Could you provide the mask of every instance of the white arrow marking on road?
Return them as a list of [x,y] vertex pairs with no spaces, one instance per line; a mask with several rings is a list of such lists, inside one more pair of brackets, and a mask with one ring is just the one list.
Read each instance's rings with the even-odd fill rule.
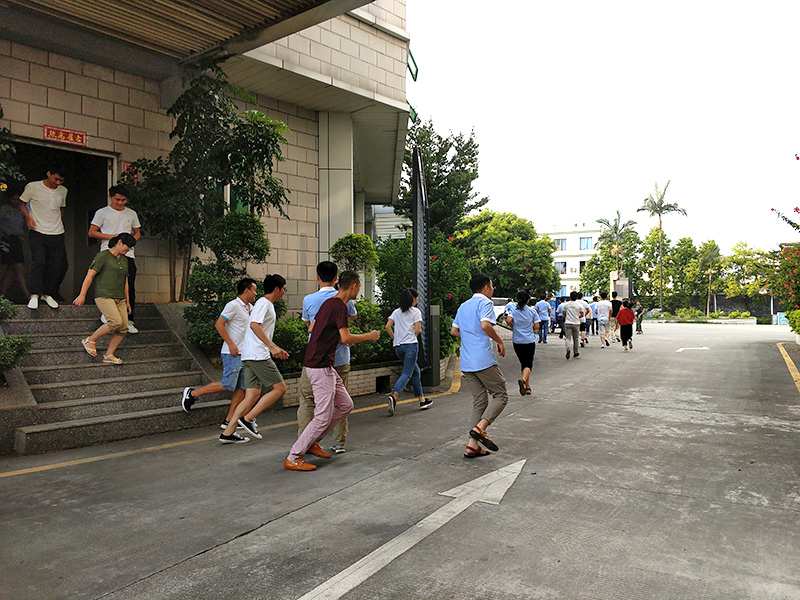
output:
[[526,461],[521,460],[440,494],[454,499],[418,523],[313,590],[302,596],[299,600],[336,600],[359,585],[388,564],[444,525],[476,502],[499,505],[504,495],[517,478]]
[[680,353],[686,350],[708,350],[711,348],[705,347],[689,347],[687,348],[680,348],[676,350],[676,353]]

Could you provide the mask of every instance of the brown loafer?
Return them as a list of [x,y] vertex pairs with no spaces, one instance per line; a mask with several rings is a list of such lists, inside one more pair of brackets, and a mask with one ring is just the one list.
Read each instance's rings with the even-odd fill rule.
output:
[[310,447],[307,452],[315,456],[322,458],[327,459],[331,458],[331,454],[328,453],[322,449],[320,445],[317,443]]
[[284,469],[288,470],[305,471],[312,471],[318,468],[314,465],[307,463],[302,459],[300,459],[296,462],[292,462],[287,458],[284,463]]

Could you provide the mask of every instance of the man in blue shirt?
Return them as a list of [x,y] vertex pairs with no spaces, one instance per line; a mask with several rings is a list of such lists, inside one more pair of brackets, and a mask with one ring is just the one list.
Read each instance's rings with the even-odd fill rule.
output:
[[[495,319],[493,304],[491,300],[494,290],[490,277],[482,272],[471,277],[470,286],[474,296],[462,304],[458,309],[450,334],[461,339],[461,350],[460,369],[473,395],[472,428],[469,433],[469,438],[464,456],[470,458],[485,456],[500,448],[486,435],[486,429],[500,414],[508,402],[508,397],[505,379],[493,353],[492,340],[496,342],[499,355],[505,357],[505,345],[494,329]],[[487,398],[492,394],[492,402]]]
[[[320,289],[316,292],[305,296],[303,300],[302,318],[311,333],[311,326],[317,313],[324,302],[337,294],[336,284],[338,271],[336,264],[330,261],[322,261],[316,266],[317,280]],[[301,375],[300,386],[300,399],[297,412],[298,434],[298,439],[308,424],[314,418],[315,405],[311,383],[304,367]],[[348,389],[350,367],[350,347],[340,343],[337,347],[334,362],[334,368],[342,380],[344,387]],[[331,448],[337,454],[345,452],[345,446],[349,428],[348,419],[344,418],[333,430],[333,444]],[[349,319],[354,320],[357,314],[355,304],[352,300],[347,303]]]
[[550,304],[546,299],[546,294],[542,294],[540,297],[540,301],[535,304],[534,307],[538,314],[540,320],[540,324],[538,332],[539,342],[545,344],[547,343],[547,333],[548,333],[551,308]]

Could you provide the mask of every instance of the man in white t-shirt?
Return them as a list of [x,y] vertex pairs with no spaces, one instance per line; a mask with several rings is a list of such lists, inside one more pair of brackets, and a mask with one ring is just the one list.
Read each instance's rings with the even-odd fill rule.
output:
[[[88,237],[101,240],[100,251],[106,250],[108,246],[108,240],[121,233],[129,233],[138,241],[141,236],[140,224],[137,213],[126,206],[128,201],[127,190],[122,186],[111,186],[109,190],[109,205],[96,211],[89,228]],[[132,247],[126,255],[128,265],[128,283],[130,303],[130,311],[128,319],[128,333],[139,333],[133,322],[135,310],[135,282],[137,270],[134,259],[134,250]]]
[[[207,394],[228,391],[233,393],[228,413],[221,426],[225,430],[234,416],[235,411],[245,394],[245,385],[241,354],[253,304],[256,298],[256,282],[250,278],[242,278],[237,285],[237,297],[226,304],[216,322],[215,327],[223,340],[221,355],[223,366],[223,375],[221,381],[210,383],[197,389],[186,387],[183,392],[181,403],[184,410],[187,414],[197,399]],[[234,433],[225,443],[240,443],[248,440]]]
[[610,315],[612,311],[612,304],[607,298],[607,292],[601,292],[600,296],[601,300],[596,305],[595,309],[597,314],[598,324],[598,330],[600,337],[601,349],[610,346],[608,338],[610,327]]
[[[274,304],[284,297],[286,281],[281,275],[275,274],[266,276],[264,283],[264,295],[257,301],[250,314],[249,324],[245,334],[242,356],[246,391],[244,399],[240,402],[234,413],[233,417],[219,439],[221,443],[229,443],[229,438],[234,434],[238,424],[254,437],[260,440],[263,436],[258,432],[256,417],[282,397],[286,391],[286,385],[282,376],[271,357],[287,360],[289,354],[272,342],[276,320]],[[262,390],[268,391],[259,399]]]
[[66,171],[62,166],[53,164],[48,169],[45,180],[27,184],[20,198],[23,203],[21,209],[25,217],[28,228],[32,260],[30,279],[30,288],[31,294],[28,305],[28,309],[38,309],[40,296],[51,308],[59,308],[55,298],[60,296],[59,287],[66,273],[68,266],[65,243],[63,216],[66,205],[67,189],[62,185],[65,180]]
[[580,320],[580,332],[581,336],[580,347],[584,347],[585,344],[589,342],[587,335],[591,322],[591,309],[589,304],[583,297],[582,293],[578,291],[578,302],[583,306],[583,315]]
[[583,304],[579,300],[579,293],[573,290],[570,294],[570,301],[564,303],[565,331],[566,359],[569,360],[571,356],[571,350],[570,345],[572,345],[572,353],[575,358],[579,357],[580,327],[580,319],[585,316]]

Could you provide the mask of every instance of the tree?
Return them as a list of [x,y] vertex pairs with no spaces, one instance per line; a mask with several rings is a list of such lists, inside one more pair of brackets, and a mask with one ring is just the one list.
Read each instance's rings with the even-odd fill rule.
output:
[[731,256],[726,257],[724,267],[725,271],[724,292],[729,297],[739,296],[749,300],[761,294],[767,285],[767,270],[765,266],[768,262],[766,253],[762,250],[752,249],[746,242],[739,242],[733,247]]
[[608,289],[611,271],[622,269],[631,280],[631,285],[635,295],[640,295],[640,275],[638,270],[637,257],[643,242],[635,231],[631,231],[620,243],[616,253],[612,253],[613,244],[599,244],[598,251],[586,264],[581,274],[580,284],[582,290],[588,293],[603,291]]
[[349,233],[337,240],[329,249],[331,260],[337,264],[341,270],[351,270],[365,273],[370,276],[378,264],[379,259],[374,243],[370,237],[364,234]]
[[664,198],[668,188],[670,181],[668,181],[663,190],[659,192],[658,183],[655,184],[655,198],[652,194],[645,199],[643,206],[636,210],[648,212],[650,216],[658,216],[659,223],[658,227],[659,233],[659,296],[660,308],[663,309],[663,257],[661,241],[662,221],[662,216],[671,213],[678,213],[685,216],[687,212],[674,203],[665,203]]
[[[669,252],[671,242],[658,227],[653,227],[644,239],[636,266],[636,272],[640,274],[641,280],[639,287],[639,292],[644,295],[649,296],[656,296],[659,290],[663,288],[662,281],[663,271],[658,268],[660,264],[659,259],[659,251],[662,250]],[[663,310],[663,301],[661,307]]]
[[672,302],[676,308],[689,308],[693,298],[696,294],[700,293],[703,287],[703,281],[698,260],[698,252],[691,238],[685,237],[680,239],[665,257],[666,278],[671,283],[672,291]]
[[605,228],[598,239],[596,248],[601,248],[604,246],[609,246],[610,254],[615,257],[616,270],[619,270],[621,256],[624,254],[626,239],[635,234],[633,227],[637,222],[631,220],[621,223],[621,216],[620,211],[617,211],[615,220],[612,224],[608,219],[597,219],[597,223],[601,224]]
[[184,255],[183,286],[188,281],[189,255],[192,243],[205,248],[204,233],[210,224],[228,210],[223,191],[229,184],[234,200],[255,215],[274,209],[285,216],[283,206],[288,200],[281,182],[273,177],[274,162],[282,160],[281,145],[286,143],[283,133],[287,126],[255,110],[239,111],[235,99],[256,102],[250,93],[229,83],[218,58],[187,67],[184,73],[185,90],[167,112],[177,120],[170,137],[178,140],[169,155],[152,160],[142,159],[135,161],[123,175],[123,183],[128,184],[131,204],[139,213],[143,228],[148,234],[168,240],[170,247],[170,301],[178,299],[175,283],[177,254]]
[[486,209],[480,214],[465,218],[455,235],[456,242],[465,252],[466,256],[472,257],[472,270],[486,272],[492,278],[497,296],[513,297],[519,290],[526,290],[536,295],[558,289],[560,280],[558,272],[552,262],[553,245],[549,238],[538,235],[532,222],[511,213],[497,213]]
[[477,200],[477,193],[473,191],[472,184],[478,177],[478,144],[473,130],[468,137],[462,134],[442,136],[435,131],[431,120],[425,123],[412,125],[407,138],[400,195],[394,209],[397,213],[410,218],[413,211],[413,193],[411,185],[411,176],[413,164],[413,148],[419,145],[424,165],[424,174],[428,195],[430,227],[432,231],[438,231],[447,237],[452,236],[462,219],[471,212],[484,206],[488,201],[488,196]]
[[[15,155],[16,149],[13,143],[13,136],[8,128],[0,127],[0,186],[5,186],[12,181],[23,181],[23,176],[16,164]],[[2,120],[4,115],[2,107],[0,105],[0,120]],[[4,192],[6,187],[1,187],[0,191]]]
[[708,276],[708,289],[706,315],[707,317],[710,313],[712,286],[715,280],[719,281],[719,274],[722,263],[722,258],[719,246],[712,240],[710,240],[702,244],[698,252],[698,258],[701,271]]

